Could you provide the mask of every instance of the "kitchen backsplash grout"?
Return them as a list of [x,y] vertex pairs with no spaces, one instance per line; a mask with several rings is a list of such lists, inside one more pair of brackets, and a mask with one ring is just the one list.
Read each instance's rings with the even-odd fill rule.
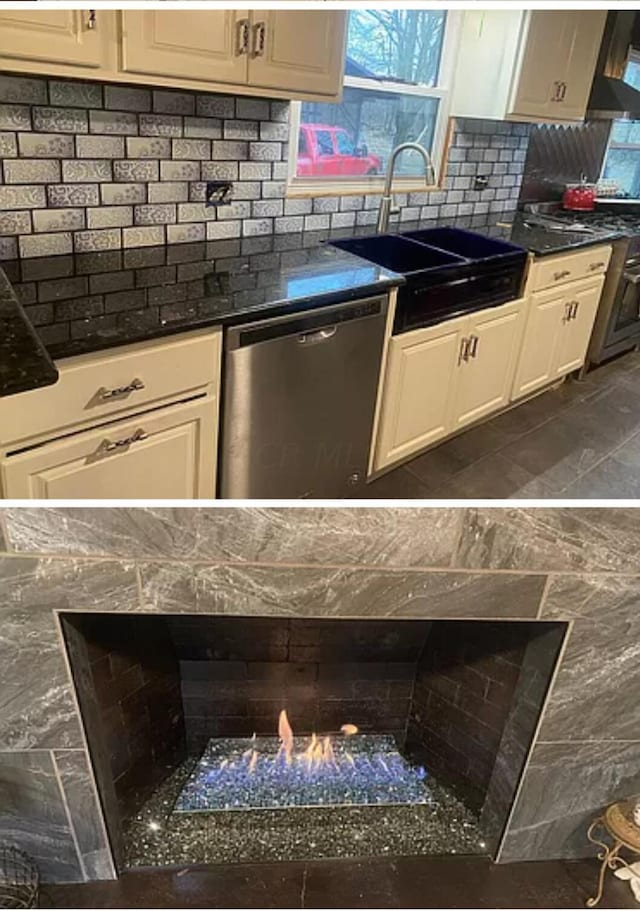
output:
[[[352,227],[375,223],[379,195],[286,198],[289,102],[163,89],[7,75],[0,75],[0,260],[70,253]],[[466,119],[456,121],[447,162],[447,175],[441,190],[396,195],[401,221],[487,215],[513,209],[518,196],[530,130],[527,124]],[[232,202],[219,207],[205,207],[206,180],[230,180],[233,184]],[[489,178],[486,189],[473,189],[476,175]]]

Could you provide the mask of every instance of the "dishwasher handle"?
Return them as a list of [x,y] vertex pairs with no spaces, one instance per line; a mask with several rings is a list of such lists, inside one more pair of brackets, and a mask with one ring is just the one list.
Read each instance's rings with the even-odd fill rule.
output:
[[387,307],[387,298],[375,297],[314,309],[305,310],[275,318],[267,319],[238,326],[230,326],[226,331],[226,349],[229,351],[279,339],[288,336],[292,341],[308,346],[329,340],[336,334],[340,325],[357,319],[386,317]]
[[334,325],[329,327],[324,328],[311,332],[303,333],[298,336],[298,344],[308,345],[320,343],[328,340],[335,336],[338,327]]

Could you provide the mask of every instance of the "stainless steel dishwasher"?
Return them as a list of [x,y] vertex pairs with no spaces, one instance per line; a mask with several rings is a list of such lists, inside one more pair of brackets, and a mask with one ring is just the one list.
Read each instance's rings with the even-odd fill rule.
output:
[[221,455],[221,496],[227,498],[264,498],[339,497],[356,495],[365,482],[388,302],[386,295],[255,322],[226,330]]

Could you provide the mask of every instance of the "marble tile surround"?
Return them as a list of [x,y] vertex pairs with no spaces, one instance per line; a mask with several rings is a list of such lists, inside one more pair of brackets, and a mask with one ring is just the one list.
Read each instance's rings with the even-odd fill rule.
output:
[[[114,876],[54,612],[62,610],[142,611],[349,617],[415,617],[449,619],[551,619],[571,622],[569,635],[502,846],[500,861],[582,856],[592,853],[584,839],[585,823],[605,802],[640,791],[640,635],[640,512],[633,509],[393,508],[88,508],[0,508],[0,543],[4,527],[7,540],[0,549],[0,630],[0,831],[36,853],[45,879],[61,881]],[[1,797],[5,792],[13,798],[7,814]]]

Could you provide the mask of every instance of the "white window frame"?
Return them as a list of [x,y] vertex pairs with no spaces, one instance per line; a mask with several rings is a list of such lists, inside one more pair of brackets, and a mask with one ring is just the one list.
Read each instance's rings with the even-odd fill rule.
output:
[[[599,176],[601,180],[605,180],[604,173],[608,157],[611,150],[626,149],[640,151],[640,143],[622,143],[614,142],[613,137],[614,126],[617,121],[614,118],[611,122],[605,153],[603,157]],[[627,62],[633,62],[640,65],[640,50],[631,48],[629,52]]]
[[[462,15],[460,11],[447,9],[437,86],[433,87],[401,84],[393,81],[376,81],[350,76],[344,76],[343,86],[408,95],[416,95],[427,98],[436,98],[439,102],[433,139],[432,158],[436,178],[434,183],[426,186],[424,179],[416,176],[393,178],[396,192],[428,191],[440,189],[443,181],[450,134],[450,107]],[[298,136],[302,101],[292,101],[290,108],[290,119],[287,196],[358,195],[379,194],[384,186],[385,176],[351,179],[296,177],[298,146]]]

